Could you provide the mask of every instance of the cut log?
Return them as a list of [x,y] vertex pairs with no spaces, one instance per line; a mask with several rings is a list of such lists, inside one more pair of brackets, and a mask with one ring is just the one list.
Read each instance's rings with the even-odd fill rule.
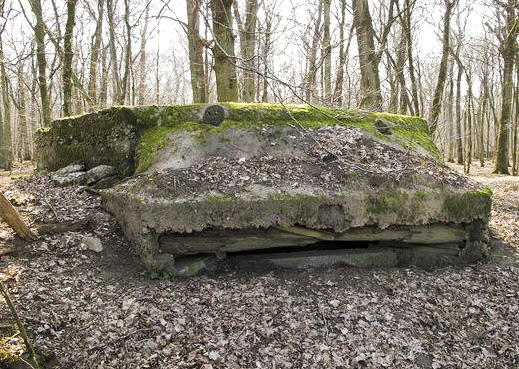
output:
[[0,191],[0,218],[4,220],[17,234],[21,238],[27,241],[32,241],[37,239],[37,237],[28,227],[21,218],[17,211]]

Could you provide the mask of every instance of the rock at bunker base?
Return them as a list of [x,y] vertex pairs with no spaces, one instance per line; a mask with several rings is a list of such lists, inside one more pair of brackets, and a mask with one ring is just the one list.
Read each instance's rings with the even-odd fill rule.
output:
[[87,236],[82,239],[82,243],[86,246],[86,248],[97,253],[99,253],[103,251],[103,247],[102,243],[100,239],[96,237],[89,237]]

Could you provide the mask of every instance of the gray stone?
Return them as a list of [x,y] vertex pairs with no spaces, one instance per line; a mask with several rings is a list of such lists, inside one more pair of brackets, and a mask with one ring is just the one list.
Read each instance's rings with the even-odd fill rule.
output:
[[76,172],[80,172],[84,171],[85,167],[84,165],[80,164],[72,164],[57,170],[57,171],[54,172],[55,175],[63,175],[72,173]]
[[175,264],[176,274],[180,276],[193,276],[199,274],[202,270],[206,270],[216,265],[217,259],[216,255],[208,255],[206,254],[204,255],[189,256],[180,259],[176,259]]
[[93,188],[98,189],[104,189],[109,188],[116,184],[116,183],[120,181],[120,178],[117,176],[110,176],[101,179],[92,186]]
[[62,174],[57,174],[55,173],[51,175],[51,179],[59,186],[63,187],[71,185],[80,185],[84,183],[85,176],[84,172],[77,171],[75,172],[70,172]]
[[100,165],[88,170],[85,174],[85,180],[87,185],[92,185],[97,182],[105,178],[113,176],[116,172],[116,170],[113,166],[109,165]]
[[86,246],[86,248],[93,251],[97,253],[99,253],[103,251],[103,247],[102,243],[100,239],[96,237],[89,237],[87,236],[82,239],[82,243]]

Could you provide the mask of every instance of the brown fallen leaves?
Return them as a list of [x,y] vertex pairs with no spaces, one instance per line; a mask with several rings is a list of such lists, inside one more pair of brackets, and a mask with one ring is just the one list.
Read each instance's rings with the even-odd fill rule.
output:
[[[425,368],[510,368],[519,366],[519,258],[513,252],[484,264],[433,270],[409,269],[363,269],[341,268],[292,271],[248,271],[229,264],[225,269],[208,275],[164,281],[151,280],[131,254],[130,248],[113,219],[101,209],[97,198],[74,188],[56,188],[44,177],[36,177],[28,181],[17,183],[11,190],[13,194],[30,193],[35,197],[21,205],[24,213],[37,222],[88,218],[92,219],[85,228],[61,234],[50,235],[20,250],[16,256],[4,257],[0,262],[0,278],[13,280],[10,291],[29,330],[34,333],[36,345],[55,351],[62,368]],[[488,181],[496,195],[492,226],[495,234],[511,242],[506,248],[516,247],[517,223],[516,193],[517,178],[504,183],[489,176]],[[104,252],[97,254],[81,247],[83,236],[96,236],[103,242]],[[13,243],[12,236],[2,232],[2,242]]]

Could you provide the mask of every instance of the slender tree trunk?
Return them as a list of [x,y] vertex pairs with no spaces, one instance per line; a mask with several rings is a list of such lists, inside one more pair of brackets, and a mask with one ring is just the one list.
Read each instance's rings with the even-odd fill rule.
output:
[[13,158],[12,154],[11,133],[11,118],[10,107],[8,79],[4,62],[3,47],[1,36],[1,31],[0,34],[0,99],[2,103],[0,110],[1,133],[2,133],[0,140],[0,165],[4,165],[6,169],[11,169]]
[[361,100],[358,106],[362,109],[378,111],[382,110],[382,98],[380,86],[380,81],[378,67],[378,59],[374,47],[374,33],[372,23],[372,19],[369,11],[368,0],[352,0],[353,16],[353,22],[355,27],[358,46],[360,74],[361,74]]
[[307,72],[305,84],[305,100],[313,102],[316,95],[317,89],[316,83],[317,77],[317,53],[320,42],[321,28],[322,16],[323,0],[319,0],[317,13],[317,17],[314,24],[314,27],[311,38],[311,43],[310,47],[308,51],[307,66]]
[[17,142],[17,149],[18,147],[17,156],[22,160],[30,160],[28,125],[27,115],[26,108],[26,88],[23,81],[24,75],[23,77],[24,71],[22,62],[18,66],[18,90],[17,103],[18,113],[17,134],[15,138]]
[[409,76],[411,83],[411,92],[414,109],[414,114],[419,116],[421,111],[420,108],[420,101],[418,95],[418,84],[415,76],[414,59],[413,55],[412,38],[412,34],[411,30],[412,26],[412,10],[414,6],[415,2],[414,0],[405,0],[404,19],[405,30],[406,34],[407,46],[407,53],[409,72]]
[[333,102],[337,103],[338,106],[342,106],[343,94],[344,76],[344,72],[346,61],[346,57],[351,41],[353,33],[353,28],[350,29],[349,37],[345,48],[345,27],[346,5],[346,0],[340,0],[340,4],[341,14],[339,28],[339,63],[337,67],[337,74],[334,92],[333,95]]
[[456,133],[457,149],[457,164],[464,164],[463,144],[462,135],[462,127],[461,104],[461,84],[463,71],[462,67],[458,64],[458,70],[456,84],[456,129],[457,135]]
[[429,130],[431,135],[434,135],[438,124],[438,120],[441,110],[441,106],[443,95],[444,87],[446,79],[448,62],[448,58],[450,50],[450,22],[452,11],[458,0],[445,0],[445,12],[443,22],[443,26],[442,55],[440,63],[438,76],[431,109]]
[[123,76],[121,82],[120,94],[117,99],[116,103],[119,105],[124,105],[126,101],[127,96],[129,96],[130,75],[132,55],[132,42],[130,18],[130,11],[129,0],[124,0],[124,6],[125,10],[124,15],[124,20],[126,35],[125,45],[124,52],[124,71]]
[[73,72],[72,68],[73,54],[73,31],[75,23],[75,15],[76,5],[78,0],[67,0],[67,20],[65,28],[64,40],[63,69],[62,81],[63,85],[63,115],[68,116],[72,115],[72,76]]
[[447,161],[454,163],[454,148],[457,142],[455,128],[456,130],[456,124],[454,120],[454,66],[454,61],[450,65],[450,71],[448,99],[447,114],[447,119],[449,128],[448,151]]
[[102,68],[101,73],[102,71],[101,77],[99,97],[98,104],[101,109],[107,107],[108,93],[108,81],[109,75],[110,63],[108,59],[108,46],[103,49],[101,57],[101,64]]
[[500,46],[500,50],[504,65],[503,72],[501,116],[499,123],[499,133],[497,145],[496,161],[494,173],[499,174],[509,174],[508,165],[509,167],[509,131],[511,120],[511,114],[513,91],[513,71],[516,54],[517,43],[516,39],[519,32],[519,25],[516,17],[515,8],[517,5],[517,0],[508,0],[506,8],[506,33]]
[[[516,67],[516,85],[514,89],[514,99],[513,99],[515,107],[515,114],[513,128],[512,151],[512,175],[517,176],[518,172],[517,154],[518,148],[518,130],[519,108],[519,68]],[[517,65],[519,65],[516,58]]]
[[472,127],[473,107],[472,86],[472,82],[469,78],[467,82],[469,84],[468,88],[467,105],[467,135],[466,144],[467,148],[466,153],[466,171],[467,175],[470,171],[470,168],[472,163],[473,147],[473,131]]
[[139,70],[139,74],[138,99],[138,105],[145,105],[146,85],[146,63],[147,59],[146,48],[146,42],[148,30],[149,18],[149,6],[147,6],[145,10],[144,21],[144,25],[141,34],[140,53]]
[[112,87],[113,99],[115,104],[120,103],[121,89],[121,82],[119,74],[119,70],[118,55],[116,46],[115,23],[115,7],[114,0],[106,0],[107,8],[107,15],[109,30],[109,37],[110,57],[110,61],[112,72]]
[[245,23],[242,23],[238,8],[237,3],[234,4],[235,17],[238,25],[240,38],[240,51],[242,60],[240,62],[243,68],[243,77],[242,100],[248,102],[254,101],[256,93],[255,78],[256,60],[255,56],[256,46],[256,28],[258,7],[259,5],[258,0],[246,0]]
[[90,60],[89,65],[89,75],[88,88],[89,104],[94,110],[98,108],[97,83],[97,77],[99,57],[101,51],[102,33],[104,14],[104,0],[98,0],[97,2],[98,8],[96,26],[94,33],[92,37],[91,48]]
[[217,97],[217,101],[238,101],[238,88],[235,61],[234,36],[232,30],[233,19],[232,12],[232,7],[234,0],[211,0],[211,7],[213,18],[213,26],[214,40],[215,44],[213,48],[214,62],[214,68],[216,77]]
[[47,62],[45,52],[45,25],[43,20],[43,16],[41,4],[41,0],[30,0],[31,7],[36,19],[36,23],[34,27],[34,31],[37,49],[36,53],[38,68],[38,78],[41,102],[42,116],[42,121],[45,126],[50,125],[51,119],[51,114],[50,101],[48,93],[47,76],[46,77]]
[[326,102],[330,103],[332,100],[332,85],[331,66],[332,56],[331,54],[332,50],[331,45],[330,24],[331,0],[323,0],[323,23],[324,27],[323,34],[323,46],[324,72],[324,97]]
[[268,69],[268,63],[271,46],[271,42],[272,22],[273,22],[272,18],[272,14],[267,14],[266,19],[266,24],[265,28],[264,41],[262,53],[263,63],[263,73],[264,77],[263,84],[261,101],[265,103],[269,101],[268,96],[268,83],[267,79]]
[[406,114],[409,107],[411,114],[413,116],[413,109],[409,100],[405,78],[404,72],[404,68],[406,59],[406,51],[407,37],[405,36],[405,32],[403,32],[398,48],[397,53],[396,71],[395,71],[400,91],[399,102],[399,114]]

